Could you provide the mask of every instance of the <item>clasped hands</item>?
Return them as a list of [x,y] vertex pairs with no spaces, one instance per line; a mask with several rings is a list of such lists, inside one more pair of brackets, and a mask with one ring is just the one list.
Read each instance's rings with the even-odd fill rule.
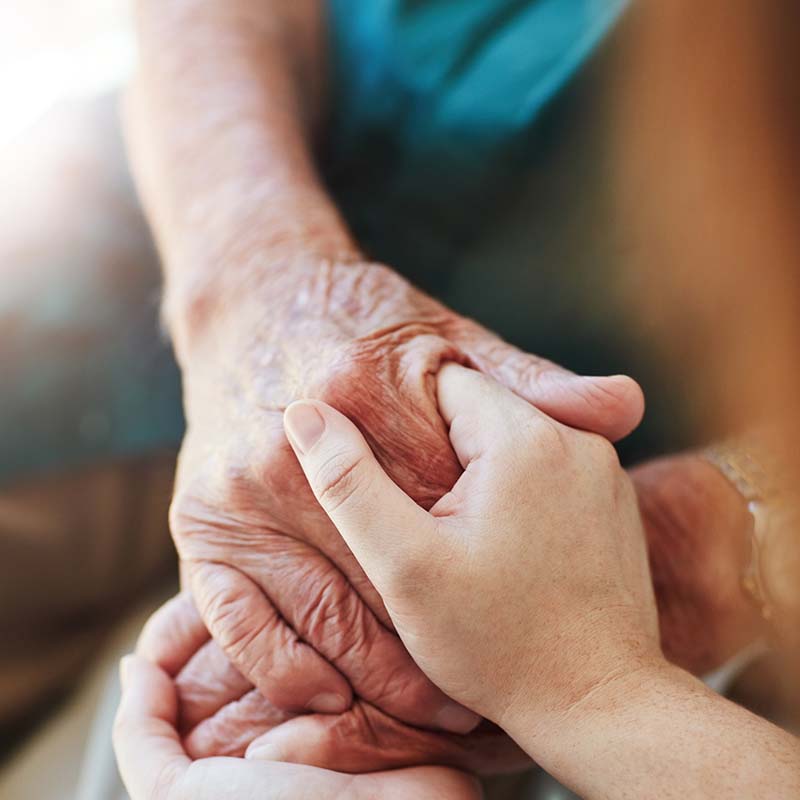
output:
[[[284,412],[284,429],[312,491],[381,598],[395,632],[432,685],[460,705],[448,705],[452,746],[436,749],[439,733],[422,740],[420,762],[467,765],[475,747],[473,730],[482,716],[507,732],[530,757],[554,771],[571,750],[574,716],[589,697],[625,690],[630,680],[663,670],[656,609],[636,494],[607,439],[562,425],[483,374],[448,363],[436,373],[437,404],[463,472],[450,491],[425,511],[390,479],[353,421],[319,400],[294,403]],[[181,595],[157,613],[144,631],[136,654],[123,664],[124,691],[115,734],[121,770],[133,797],[326,797],[478,797],[473,779],[450,768],[425,766],[350,776],[354,763],[332,764],[314,754],[336,716],[316,713],[295,716],[246,689],[248,685],[212,641],[187,595]],[[246,759],[208,758],[191,761],[182,732],[201,738],[204,718],[215,718],[214,738],[221,735],[227,707],[234,706],[233,719],[252,712],[268,730],[246,746]],[[215,675],[228,690],[177,702],[181,682],[200,669]],[[342,717],[373,714],[360,697]],[[520,750],[507,761],[520,764]]]

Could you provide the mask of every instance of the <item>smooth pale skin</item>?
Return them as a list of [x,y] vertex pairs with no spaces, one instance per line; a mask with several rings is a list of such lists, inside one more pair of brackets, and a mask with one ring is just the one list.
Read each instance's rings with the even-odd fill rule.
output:
[[[140,71],[126,105],[127,140],[137,184],[162,255],[165,279],[164,313],[181,367],[188,428],[180,458],[171,523],[185,582],[225,659],[209,644],[206,655],[215,668],[186,675],[178,689],[210,701],[198,716],[238,698],[251,684],[259,687],[269,719],[275,707],[287,713],[328,712],[314,743],[315,759],[360,769],[379,768],[387,752],[392,764],[417,762],[431,740],[419,726],[464,732],[476,721],[453,704],[417,669],[393,632],[380,598],[310,492],[283,434],[281,411],[294,399],[323,399],[356,420],[383,467],[405,492],[427,508],[452,487],[460,471],[435,405],[434,374],[444,360],[468,361],[563,423],[618,439],[635,427],[642,415],[642,393],[629,378],[582,378],[510,346],[416,290],[389,269],[366,260],[317,176],[311,144],[325,114],[326,67],[324,5],[320,0],[137,0]],[[746,519],[741,499],[708,464],[691,470],[678,459],[669,465],[671,493],[644,472],[639,497],[652,513],[659,597],[669,623],[661,628],[673,659],[696,670],[714,666],[750,637],[752,614],[740,590],[737,528],[708,529],[708,517]],[[235,724],[240,742],[265,730],[236,705],[218,734],[197,741],[198,753],[224,752]],[[701,556],[710,536],[718,534],[729,569],[708,572]],[[517,750],[484,740],[476,765],[504,765]],[[351,714],[354,694],[368,703],[373,716]],[[704,502],[696,502],[698,475],[713,488]],[[676,563],[672,541],[684,542]],[[234,687],[233,672],[245,677]]]
[[[464,473],[451,491],[428,512],[420,508],[383,472],[358,429],[341,413],[319,402],[294,403],[285,413],[286,431],[315,495],[382,596],[401,639],[426,674],[449,695],[503,727],[539,764],[586,798],[790,798],[800,794],[800,744],[792,736],[713,693],[687,673],[667,663],[659,648],[657,618],[644,537],[633,488],[606,439],[562,426],[478,372],[448,364],[438,374],[438,402]],[[247,751],[249,757],[281,758],[280,740],[269,733]]]

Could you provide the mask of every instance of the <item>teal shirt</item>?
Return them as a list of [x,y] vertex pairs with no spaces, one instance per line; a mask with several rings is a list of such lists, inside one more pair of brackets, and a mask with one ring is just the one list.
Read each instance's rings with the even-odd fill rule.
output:
[[[334,87],[331,148],[328,154],[328,179],[361,241],[431,291],[440,291],[460,247],[486,225],[498,198],[504,198],[542,146],[536,135],[543,111],[564,89],[593,52],[622,12],[625,0],[330,0]],[[403,243],[413,242],[413,254],[407,253]]]
[[[521,347],[590,373],[630,371],[651,390],[649,419],[658,418],[658,398],[670,399],[657,380],[648,387],[646,358],[631,348],[630,337],[618,324],[619,310],[605,292],[614,258],[596,189],[604,184],[602,148],[585,122],[580,86],[586,65],[625,9],[625,0],[330,0],[332,115],[326,149],[321,155],[325,180],[366,252],[387,263],[460,312],[474,317]],[[6,341],[4,387],[0,411],[0,479],[45,468],[66,466],[177,445],[182,434],[178,372],[158,334],[154,290],[156,273],[143,277],[142,288],[121,297],[102,284],[84,286],[65,268],[63,286],[54,281],[49,296],[6,297],[0,304],[0,323],[8,322],[15,335]],[[646,453],[676,439],[646,425],[634,448]]]
[[428,157],[433,150],[446,157],[473,159],[477,151],[486,153],[507,146],[530,129],[545,105],[566,85],[598,45],[623,10],[626,0],[329,0],[335,78],[337,132],[346,149],[356,147],[374,134],[392,141],[409,158]]

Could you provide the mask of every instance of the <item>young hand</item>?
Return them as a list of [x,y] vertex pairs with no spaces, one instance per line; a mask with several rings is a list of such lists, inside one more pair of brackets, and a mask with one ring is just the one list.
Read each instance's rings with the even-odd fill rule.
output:
[[324,403],[304,401],[290,405],[283,417],[287,433],[313,491],[383,599],[399,635],[423,671],[450,696],[513,733],[518,709],[530,720],[532,710],[549,734],[556,720],[597,688],[661,660],[657,620],[643,534],[634,491],[610,444],[601,437],[572,429],[556,422],[486,376],[450,363],[438,372],[438,401],[453,447],[464,471],[451,491],[426,512],[401,491],[381,469],[357,428],[345,417]]

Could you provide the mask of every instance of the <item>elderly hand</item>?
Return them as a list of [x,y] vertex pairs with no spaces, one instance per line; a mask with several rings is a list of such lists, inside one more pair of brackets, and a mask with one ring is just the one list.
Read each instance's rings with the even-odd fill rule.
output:
[[451,491],[426,512],[413,502],[384,472],[358,429],[342,414],[321,402],[296,402],[285,412],[285,428],[312,490],[381,595],[400,637],[424,672],[450,696],[514,734],[518,708],[536,717],[540,735],[554,737],[566,714],[599,688],[638,670],[655,668],[664,662],[658,644],[658,624],[643,532],[633,488],[608,440],[561,425],[488,378],[457,365],[445,365],[438,375],[438,402],[463,473]]
[[[285,746],[280,759],[354,773],[416,765],[445,764],[483,773],[510,770],[526,765],[530,759],[505,736],[487,722],[469,736],[442,734],[405,725],[360,699],[346,712],[338,715],[322,714],[296,715],[275,707],[233,667],[207,631],[188,593],[183,593],[169,601],[151,617],[141,634],[136,650],[173,677],[178,704],[176,727],[188,756],[199,760],[215,756],[243,756],[254,740],[266,732],[278,731]],[[301,721],[299,740],[294,737],[295,720]]]
[[629,471],[637,493],[649,549],[651,570],[659,613],[662,649],[669,660],[697,675],[702,675],[720,666],[757,638],[762,625],[758,611],[743,589],[742,578],[751,557],[751,519],[745,499],[715,466],[698,454],[682,454],[651,461]]
[[411,797],[434,800],[479,800],[481,793],[475,781],[466,775],[444,767],[426,767],[354,776],[311,767],[222,757],[191,761],[184,749],[176,729],[178,706],[174,684],[165,671],[140,656],[128,656],[121,664],[122,699],[114,725],[114,745],[122,777],[132,800],[178,800],[185,797],[194,800],[242,800],[253,796],[269,800],[316,800],[327,797],[338,797],[391,800]]
[[[640,389],[627,378],[582,378],[515,349],[417,291],[388,269],[372,265],[314,263],[271,274],[269,284],[237,297],[237,326],[208,323],[206,334],[179,348],[183,371],[188,430],[180,458],[171,523],[184,574],[209,630],[240,673],[259,689],[271,706],[286,711],[342,712],[351,706],[353,692],[379,712],[400,752],[400,721],[460,733],[474,728],[478,718],[453,703],[418,670],[395,634],[378,596],[312,494],[283,433],[282,408],[298,397],[314,397],[334,404],[358,422],[376,456],[392,478],[419,504],[429,508],[455,481],[460,471],[437,408],[434,377],[443,360],[463,360],[492,375],[561,421],[614,438],[629,432],[643,413]],[[352,715],[346,729],[352,740],[372,741],[375,721],[364,715]],[[420,757],[416,732],[409,739],[406,756]]]
[[[625,378],[584,379],[507,346],[491,334],[431,300],[388,269],[366,262],[320,178],[313,152],[314,122],[324,118],[326,74],[324,3],[237,0],[216,3],[155,1],[136,4],[140,70],[126,105],[127,137],[139,191],[162,256],[165,274],[163,311],[182,370],[187,428],[180,459],[170,525],[182,560],[182,575],[215,639],[238,669],[281,710],[335,712],[350,708],[354,693],[395,720],[452,731],[470,730],[477,719],[450,701],[421,674],[399,642],[379,598],[312,495],[284,438],[281,417],[286,404],[303,396],[335,403],[357,421],[388,473],[417,501],[428,507],[451,486],[459,471],[436,408],[433,377],[443,359],[467,362],[491,374],[566,423],[617,438],[635,427],[642,413],[641,392]],[[366,723],[355,736],[369,741],[372,731]]]

